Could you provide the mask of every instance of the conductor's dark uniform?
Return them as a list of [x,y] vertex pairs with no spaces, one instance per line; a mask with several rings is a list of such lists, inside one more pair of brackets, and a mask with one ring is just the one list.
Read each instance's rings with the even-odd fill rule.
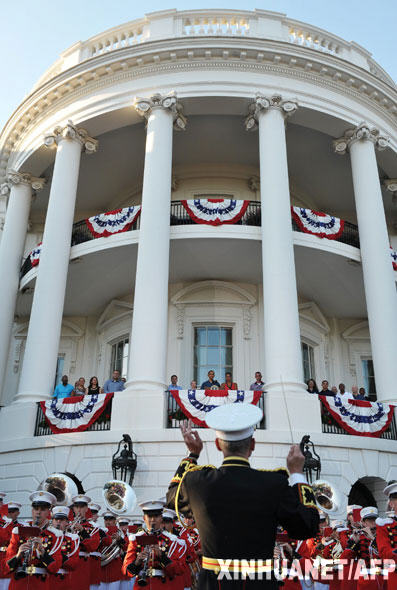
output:
[[252,469],[248,460],[241,457],[227,457],[219,469],[212,466],[197,466],[197,456],[191,453],[189,457],[182,460],[169,487],[167,495],[167,506],[182,513],[193,515],[200,534],[203,554],[203,568],[200,573],[199,590],[227,590],[276,589],[280,586],[274,578],[259,580],[227,580],[225,576],[218,580],[219,568],[217,564],[219,559],[224,560],[272,560],[278,524],[283,526],[293,539],[304,539],[312,537],[318,532],[319,517],[312,488],[308,484],[300,483],[290,486],[288,480],[288,472],[284,469],[271,471]]

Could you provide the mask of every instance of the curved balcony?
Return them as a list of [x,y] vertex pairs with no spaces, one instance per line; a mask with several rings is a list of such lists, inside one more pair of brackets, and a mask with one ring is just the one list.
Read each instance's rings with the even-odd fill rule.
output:
[[[197,225],[190,217],[180,201],[174,201],[171,203],[170,226],[176,226]],[[243,216],[235,225],[239,225],[260,227],[261,223],[261,203],[257,201],[251,201],[248,206]],[[72,233],[71,246],[74,246],[97,239],[99,239],[93,236],[88,228],[85,219],[74,223]],[[359,235],[357,226],[345,220],[342,234],[334,240],[359,249]],[[21,268],[20,276],[21,280],[33,267],[30,256],[28,254]],[[292,227],[293,231],[297,232],[304,233],[292,217],[291,219]],[[140,217],[136,221],[128,231],[134,231],[140,228]]]

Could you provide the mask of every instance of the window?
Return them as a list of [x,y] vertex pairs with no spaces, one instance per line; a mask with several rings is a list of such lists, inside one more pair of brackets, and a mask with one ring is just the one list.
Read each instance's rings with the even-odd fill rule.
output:
[[57,385],[61,383],[61,379],[63,375],[65,356],[63,355],[59,355],[57,359],[56,370],[54,388],[54,390]]
[[301,343],[303,369],[304,380],[306,384],[309,379],[315,379],[314,355],[314,351],[313,347],[301,341]]
[[120,372],[121,377],[127,377],[128,364],[129,344],[129,338],[125,337],[112,345],[111,363],[110,372],[110,377],[115,369]]
[[376,401],[376,386],[375,381],[374,368],[372,359],[362,359],[362,369],[364,380],[363,386],[365,387],[366,395],[369,397],[370,401]]
[[222,327],[214,325],[198,326],[194,328],[194,378],[197,382],[198,388],[207,378],[208,370],[215,370],[215,379],[220,383],[224,382],[224,378],[225,372],[232,371],[233,367],[232,362],[232,328]]

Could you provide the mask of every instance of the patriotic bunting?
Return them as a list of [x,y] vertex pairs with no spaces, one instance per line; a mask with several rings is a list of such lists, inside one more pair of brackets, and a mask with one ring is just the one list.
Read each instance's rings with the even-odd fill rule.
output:
[[291,207],[292,215],[295,221],[303,232],[311,234],[321,238],[334,239],[338,238],[342,234],[344,227],[344,221],[336,217],[309,209],[297,207]]
[[206,224],[216,226],[224,224],[233,224],[240,220],[244,214],[248,206],[250,201],[246,200],[239,200],[219,198],[213,199],[202,199],[198,198],[193,200],[182,200],[181,203],[187,212],[190,218],[197,223],[202,224]]
[[394,406],[378,402],[372,403],[368,401],[361,400],[349,399],[349,394],[342,396],[337,395],[333,398],[330,396],[319,396],[323,404],[340,426],[349,434],[370,437],[379,437],[389,426],[393,418],[394,412]]
[[96,394],[44,401],[39,402],[46,421],[50,428],[53,434],[77,432],[85,431],[91,424],[97,420],[113,397],[113,393]]
[[195,424],[203,427],[207,427],[205,420],[206,414],[217,407],[229,403],[248,403],[257,404],[262,394],[262,391],[228,390],[170,390],[171,394],[187,418],[191,419]]
[[31,264],[32,267],[37,266],[39,263],[41,251],[42,242],[41,242],[30,252],[29,256]]
[[141,206],[132,206],[96,215],[85,220],[88,228],[91,233],[95,238],[106,237],[122,232],[129,231],[132,225],[134,224],[141,212]]
[[391,255],[393,268],[396,272],[397,270],[397,251],[391,248]]

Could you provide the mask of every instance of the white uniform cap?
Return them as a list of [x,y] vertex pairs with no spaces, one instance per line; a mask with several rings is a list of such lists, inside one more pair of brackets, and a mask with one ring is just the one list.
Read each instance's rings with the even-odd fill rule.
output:
[[206,417],[206,422],[208,426],[216,431],[216,437],[222,440],[229,441],[237,441],[245,439],[253,435],[254,431],[254,426],[261,421],[263,414],[262,410],[253,404],[243,403],[227,403],[210,411]]
[[109,511],[107,511],[102,514],[103,519],[104,518],[106,517],[109,518],[117,518],[116,514],[113,513]]
[[361,509],[362,507],[361,505],[357,505],[353,504],[354,505],[348,505],[347,508],[347,515],[352,514],[354,509]]
[[127,517],[122,516],[117,519],[118,524],[122,525],[129,524],[130,524],[130,519]]
[[395,517],[395,513],[392,509],[391,511],[386,511],[385,516],[389,518],[393,518]]
[[132,521],[131,519],[132,524],[141,525],[144,523],[144,519],[141,517],[132,517]]
[[47,491],[43,490],[38,490],[29,495],[29,500],[33,503],[45,503],[51,505],[55,505],[57,504],[57,500],[55,496],[51,493]]
[[320,521],[324,521],[327,520],[327,515],[324,513],[320,511],[319,512],[319,519]]
[[58,516],[63,516],[67,518],[69,517],[69,508],[66,506],[55,506],[52,510],[52,517],[55,518]]
[[20,509],[22,505],[19,503],[12,501],[10,502],[8,502],[8,510],[12,509],[16,509],[20,510]]
[[88,505],[91,501],[91,498],[85,495],[80,494],[72,497],[72,502],[75,503],[84,503]]
[[1,492],[0,492],[0,499],[4,499],[4,497],[8,494]]
[[393,493],[397,493],[397,482],[394,482],[390,484],[384,489],[384,494],[388,497]]
[[361,519],[368,518],[376,518],[379,516],[378,509],[375,507],[366,507],[362,509],[360,513]]
[[174,510],[170,509],[166,508],[168,509],[164,509],[163,512],[162,516],[165,518],[174,519],[176,518],[176,513]]
[[333,520],[332,522],[331,520],[330,526],[334,529],[343,528],[344,526],[344,522],[339,520]]
[[95,511],[99,512],[101,508],[101,505],[94,503],[91,502],[89,505],[89,507],[91,510],[95,510]]
[[143,512],[152,511],[162,511],[164,506],[165,502],[158,500],[154,500],[152,501],[148,501],[140,503],[139,505]]

